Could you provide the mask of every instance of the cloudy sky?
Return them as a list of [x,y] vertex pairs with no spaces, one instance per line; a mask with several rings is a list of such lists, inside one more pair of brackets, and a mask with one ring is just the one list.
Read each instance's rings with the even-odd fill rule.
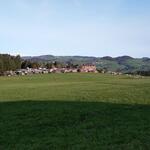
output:
[[150,0],[0,0],[0,53],[5,53],[27,55],[40,55],[44,54],[63,55],[76,55],[99,56],[112,56],[129,55],[135,57],[150,57]]

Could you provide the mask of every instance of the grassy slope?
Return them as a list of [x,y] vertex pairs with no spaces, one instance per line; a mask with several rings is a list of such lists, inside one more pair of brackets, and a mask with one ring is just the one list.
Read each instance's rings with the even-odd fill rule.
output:
[[[150,145],[150,106],[133,104],[133,103],[146,104],[150,103],[150,78],[140,79],[133,79],[123,76],[116,77],[107,75],[93,74],[52,74],[50,75],[44,75],[20,77],[14,77],[10,78],[4,77],[0,78],[0,101],[1,99],[0,108],[0,149],[9,150],[13,149],[18,150],[26,149],[30,150],[53,149],[67,150],[89,149],[89,150],[93,149],[127,150],[144,150],[149,149]],[[30,101],[20,102],[20,100],[39,100],[38,102]],[[99,101],[97,102],[78,102],[80,101]],[[4,101],[13,101],[18,100],[18,102],[6,102]],[[129,103],[124,105],[116,103]],[[56,102],[52,100],[60,100]],[[105,101],[105,103],[101,103],[101,101]],[[115,102],[114,104],[107,102]]]
[[0,101],[23,100],[63,100],[68,101],[66,100],[73,101],[100,101],[106,102],[129,103],[136,103],[145,104],[150,103],[150,78],[139,79],[135,79],[124,76],[116,76],[96,74],[53,74],[49,75],[40,75],[21,77],[0,77]]

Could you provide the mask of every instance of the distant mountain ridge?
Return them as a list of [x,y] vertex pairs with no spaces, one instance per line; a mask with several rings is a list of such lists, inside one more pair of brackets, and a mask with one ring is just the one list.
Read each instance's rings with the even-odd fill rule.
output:
[[106,69],[110,71],[117,71],[126,73],[127,72],[144,71],[150,71],[150,58],[146,57],[140,58],[135,58],[128,56],[111,57],[109,56],[102,57],[78,56],[60,56],[46,55],[43,55],[39,56],[32,56],[34,57],[28,56],[22,57],[23,60],[35,61],[40,62],[50,62],[57,61],[61,63],[67,63],[80,64],[78,65],[90,63],[93,64],[95,64],[98,69]]

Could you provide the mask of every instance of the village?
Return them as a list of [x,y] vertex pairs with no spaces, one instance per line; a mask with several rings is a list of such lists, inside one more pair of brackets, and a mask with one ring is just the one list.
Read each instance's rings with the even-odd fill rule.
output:
[[77,68],[73,68],[61,67],[62,68],[53,67],[49,69],[45,67],[34,68],[30,68],[28,67],[25,69],[18,69],[15,71],[6,71],[2,74],[5,76],[9,76],[22,75],[40,74],[56,73],[70,73],[85,72],[89,72],[98,73],[98,72],[95,65],[91,65],[87,64],[89,65],[83,65]]
[[96,66],[92,64],[84,64],[79,67],[77,68],[71,68],[63,67],[61,68],[53,67],[49,69],[44,67],[42,68],[43,67],[35,68],[31,68],[27,67],[26,69],[18,69],[15,71],[5,71],[3,74],[3,76],[18,76],[16,75],[22,76],[26,75],[41,74],[56,73],[78,73],[76,72],[81,73],[108,73],[114,75],[119,75],[123,74],[119,72],[115,72],[107,71],[107,72],[104,70],[97,70]]

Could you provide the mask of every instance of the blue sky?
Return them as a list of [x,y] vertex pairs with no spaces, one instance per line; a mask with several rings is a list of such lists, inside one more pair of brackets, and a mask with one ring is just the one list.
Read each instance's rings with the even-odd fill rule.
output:
[[99,56],[112,56],[129,55],[135,57],[150,57],[150,0],[0,0],[0,53],[5,53],[27,55],[40,55],[44,54],[63,55],[76,55]]

